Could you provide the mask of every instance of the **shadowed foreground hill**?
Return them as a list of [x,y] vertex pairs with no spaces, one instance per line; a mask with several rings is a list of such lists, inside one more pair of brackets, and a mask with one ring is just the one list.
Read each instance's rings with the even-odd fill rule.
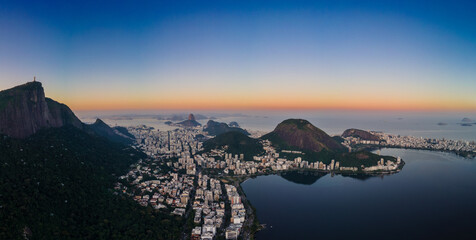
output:
[[85,130],[92,134],[96,134],[100,136],[104,137],[112,141],[127,144],[131,144],[135,137],[127,131],[127,129],[123,127],[120,127],[112,128],[100,119],[96,119],[95,123],[87,125],[85,123],[84,128]]
[[224,149],[228,153],[235,154],[239,154],[243,153],[246,160],[252,160],[253,156],[256,156],[264,153],[262,145],[258,139],[251,138],[244,134],[240,132],[230,131],[217,136],[204,142],[203,146],[205,151],[207,152],[213,149]]
[[[246,135],[250,135],[247,131],[239,127],[239,125],[236,122],[236,125],[232,125],[235,127],[232,127],[225,123],[222,123],[211,120],[209,120],[203,130],[209,134],[209,135],[216,136],[227,132],[234,131],[240,132]],[[238,126],[238,127],[236,127],[234,126]]]
[[0,169],[0,218],[3,222],[0,226],[0,239],[23,239],[22,235],[25,231],[30,239],[178,239],[183,221],[168,214],[155,212],[150,208],[141,207],[128,197],[114,194],[112,187],[118,176],[127,172],[129,165],[144,157],[142,153],[124,145],[111,142],[103,138],[93,136],[72,126],[45,129],[26,139],[17,139],[1,136],[0,141],[1,164]]

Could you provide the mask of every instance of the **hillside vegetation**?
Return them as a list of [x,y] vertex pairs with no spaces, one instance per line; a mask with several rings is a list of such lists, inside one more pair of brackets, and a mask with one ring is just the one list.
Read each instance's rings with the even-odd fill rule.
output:
[[66,126],[61,128],[52,128],[40,131],[31,137],[22,140],[1,136],[0,141],[1,158],[0,163],[0,206],[0,239],[23,239],[23,233],[31,239],[175,239],[179,238],[182,221],[178,218],[140,206],[128,197],[115,194],[113,188],[118,176],[125,173],[131,164],[144,157],[143,153],[121,144],[117,144],[86,133],[72,126]]

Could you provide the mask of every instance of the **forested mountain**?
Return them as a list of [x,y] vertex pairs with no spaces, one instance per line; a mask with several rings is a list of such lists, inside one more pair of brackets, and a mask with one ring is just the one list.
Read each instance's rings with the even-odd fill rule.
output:
[[156,211],[149,207],[141,207],[129,197],[113,191],[114,184],[118,181],[118,177],[129,170],[130,165],[146,157],[144,153],[137,151],[128,145],[134,137],[124,128],[111,128],[100,120],[91,125],[83,124],[67,106],[45,97],[42,85],[38,82],[31,82],[0,92],[0,239],[179,239],[183,220],[166,213]]
[[113,188],[118,176],[126,172],[131,164],[144,157],[144,154],[124,145],[112,142],[100,137],[94,136],[72,126],[44,129],[26,139],[16,139],[5,136],[0,136],[0,220],[0,239],[23,239],[25,234],[29,239],[176,239],[180,234],[182,220],[165,213],[157,212],[151,208],[142,207],[128,197],[115,193]]

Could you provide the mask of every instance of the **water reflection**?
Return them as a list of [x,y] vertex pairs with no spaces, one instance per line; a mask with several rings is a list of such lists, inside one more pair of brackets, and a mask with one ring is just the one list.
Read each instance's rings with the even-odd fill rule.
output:
[[[378,178],[382,179],[387,176],[392,174],[378,174],[373,175],[363,174],[338,174],[322,172],[313,171],[305,170],[297,170],[293,171],[283,172],[277,175],[281,176],[284,179],[288,181],[293,183],[307,185],[313,185],[316,181],[329,174],[332,177],[339,175],[345,178],[350,178],[358,180],[365,181],[374,178]],[[399,173],[392,173],[397,174]]]
[[307,185],[311,185],[317,181],[317,180],[326,175],[328,174],[326,173],[319,172],[313,171],[288,171],[290,172],[285,172],[280,174],[281,177],[291,182],[299,184]]

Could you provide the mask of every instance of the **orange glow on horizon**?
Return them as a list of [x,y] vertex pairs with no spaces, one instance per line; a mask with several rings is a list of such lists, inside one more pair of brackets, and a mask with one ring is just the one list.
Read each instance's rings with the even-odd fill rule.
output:
[[401,100],[387,99],[383,101],[363,99],[349,99],[345,100],[325,99],[312,100],[300,99],[291,99],[287,101],[272,99],[240,99],[236,100],[232,99],[193,99],[148,101],[120,99],[116,100],[97,100],[91,99],[78,101],[64,102],[74,110],[84,111],[93,110],[373,110],[396,111],[404,110],[413,111],[465,111],[476,112],[476,103],[472,103],[461,101],[430,101],[422,99],[407,100],[405,101]]
[[171,87],[163,88],[139,88],[133,89],[121,88],[104,91],[97,89],[88,91],[87,97],[80,93],[85,91],[76,91],[71,94],[66,95],[61,91],[53,90],[49,92],[50,97],[68,105],[71,109],[79,111],[120,110],[367,110],[400,111],[461,111],[476,112],[476,102],[473,97],[466,94],[456,94],[456,92],[447,92],[443,94],[438,92],[422,91],[418,89],[411,89],[395,91],[383,91],[373,87],[357,88],[330,88],[326,89],[310,87],[302,89],[293,85],[284,87],[268,88],[258,87],[251,89],[244,89],[228,88],[224,90],[203,88],[199,86],[189,86],[185,88],[175,88]]

